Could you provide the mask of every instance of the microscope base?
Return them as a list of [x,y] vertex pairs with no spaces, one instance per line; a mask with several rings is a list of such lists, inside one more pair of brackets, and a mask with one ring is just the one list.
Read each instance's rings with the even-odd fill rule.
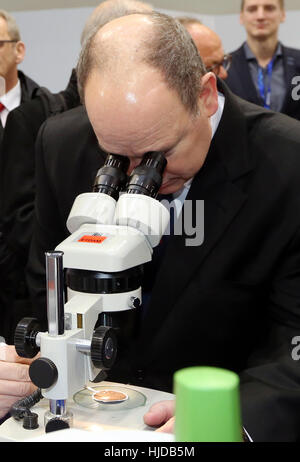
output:
[[[44,415],[49,409],[49,401],[44,399],[31,410],[39,415],[39,427],[35,430],[27,430],[22,427],[22,423],[10,418],[0,426],[0,441],[21,441],[35,439],[38,441],[40,437],[45,440],[50,440],[55,441],[56,437],[61,441],[65,436],[67,441],[74,434],[78,439],[78,431],[85,431],[92,432],[86,439],[91,440],[94,436],[96,441],[111,441],[111,432],[116,431],[115,441],[118,441],[121,430],[129,433],[124,440],[127,441],[140,441],[173,441],[173,436],[159,433],[154,433],[152,429],[144,424],[143,417],[153,403],[163,400],[171,400],[175,398],[173,394],[140,387],[109,382],[101,382],[101,386],[126,388],[144,395],[146,399],[141,405],[130,409],[124,409],[116,410],[113,404],[108,404],[104,412],[100,407],[90,408],[84,407],[76,403],[73,399],[68,401],[68,411],[72,412],[74,417],[72,431],[66,430],[61,430],[61,436],[56,432],[45,434],[44,423]],[[95,383],[89,383],[88,386],[95,387]],[[81,432],[82,438],[84,439],[85,432]]]

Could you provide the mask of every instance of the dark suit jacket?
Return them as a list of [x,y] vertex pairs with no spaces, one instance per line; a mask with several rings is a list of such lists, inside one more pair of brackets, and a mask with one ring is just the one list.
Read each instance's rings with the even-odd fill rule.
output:
[[[14,293],[15,287],[9,289],[7,285],[3,283],[5,278],[1,277],[2,281],[0,285],[1,290],[0,299],[0,335],[6,337],[7,332],[9,331],[9,327],[6,320],[4,318],[4,309],[7,304],[7,301],[12,297]],[[21,71],[18,71],[18,76],[20,81],[21,89],[21,105],[29,101],[33,98],[35,93],[39,87],[37,83],[27,76]],[[0,213],[0,260],[2,261],[5,271],[9,271],[9,263],[7,257],[7,252],[3,250],[3,225]],[[4,133],[2,126],[0,128],[0,159],[2,156],[3,149],[2,144]],[[12,139],[16,141],[16,131],[15,131]],[[20,287],[20,292],[24,289]],[[0,167],[0,175],[1,173],[1,166]],[[2,276],[1,271],[0,272],[0,276]],[[19,189],[20,185],[17,186]],[[0,194],[4,193],[2,191]],[[7,282],[7,279],[4,281]],[[0,198],[1,201],[1,195]]]
[[31,100],[34,95],[35,91],[39,88],[39,85],[34,81],[23,73],[22,71],[18,71],[18,76],[20,81],[21,87],[21,104],[25,102]]
[[29,249],[33,228],[33,219],[35,192],[35,144],[38,132],[43,122],[51,116],[80,104],[77,88],[77,80],[74,70],[66,89],[58,94],[52,94],[44,89],[40,89],[38,94],[34,89],[36,95],[31,100],[27,100],[17,108],[9,113],[5,129],[0,156],[0,218],[2,225],[2,235],[0,239],[0,335],[4,336],[7,342],[12,342],[16,324],[23,317],[30,314],[30,305],[24,273],[24,269],[27,262]]
[[[293,336],[299,335],[300,321],[300,134],[298,122],[281,114],[272,113],[240,99],[232,94],[223,83],[219,83],[220,89],[225,95],[224,113],[214,137],[205,164],[194,178],[187,200],[205,200],[205,236],[203,246],[187,248],[184,235],[171,237],[153,289],[150,305],[141,324],[138,339],[132,342],[132,348],[110,373],[110,379],[171,391],[173,373],[184,366],[209,365],[230,369],[240,374],[243,423],[255,441],[300,441],[300,366],[291,356]],[[104,156],[98,149],[94,134],[82,109],[76,109],[44,123],[40,133],[37,148],[37,174],[38,190],[36,206],[36,222],[28,271],[30,283],[39,317],[46,318],[44,251],[52,249],[68,235],[65,223],[74,199],[80,193],[91,190],[96,171],[102,164]]]
[[[232,57],[232,63],[228,73],[228,78],[226,79],[226,83],[233,93],[250,102],[263,106],[263,102],[257,93],[257,91],[253,83],[243,46],[231,53]],[[281,112],[299,120],[300,120],[300,107],[299,100],[294,100],[292,97],[292,93],[295,86],[292,82],[293,78],[300,75],[300,50],[289,48],[282,46],[284,71],[285,71],[286,91],[285,100]]]
[[[9,114],[4,134],[0,156],[0,216],[2,231],[0,238],[0,335],[4,337],[8,343],[13,343],[13,334],[16,324],[21,318],[30,314],[30,302],[24,274],[24,268],[27,260],[33,225],[33,215],[35,191],[35,165],[34,146],[39,127],[45,119],[45,112],[43,104],[37,98],[23,104]],[[27,111],[30,107],[30,117]]]
[[[25,102],[30,100],[33,96],[35,92],[39,87],[39,85],[27,76],[21,71],[18,71],[18,77],[20,81],[21,89],[21,105]],[[3,129],[1,124],[0,131],[0,145],[2,140],[3,134]],[[0,148],[1,150],[1,145]]]

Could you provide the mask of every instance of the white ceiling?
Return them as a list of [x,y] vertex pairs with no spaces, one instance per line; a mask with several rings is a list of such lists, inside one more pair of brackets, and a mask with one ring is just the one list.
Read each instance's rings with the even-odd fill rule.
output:
[[[238,13],[240,6],[240,0],[166,0],[149,0],[149,3],[158,8],[191,12],[202,14],[225,14]],[[48,9],[90,7],[97,5],[102,2],[99,0],[47,0],[23,0],[1,0],[1,9],[4,9],[8,11],[22,11]],[[286,0],[286,9],[291,10],[300,10],[300,0]]]

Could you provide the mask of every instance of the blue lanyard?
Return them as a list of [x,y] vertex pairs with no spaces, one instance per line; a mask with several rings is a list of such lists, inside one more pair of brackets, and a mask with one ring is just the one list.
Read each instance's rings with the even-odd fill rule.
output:
[[268,80],[268,84],[267,93],[265,90],[265,84],[263,71],[262,67],[259,66],[258,73],[258,86],[260,94],[264,102],[264,106],[266,109],[270,109],[271,103],[271,84],[272,78],[273,64],[273,60],[271,60],[267,67]]

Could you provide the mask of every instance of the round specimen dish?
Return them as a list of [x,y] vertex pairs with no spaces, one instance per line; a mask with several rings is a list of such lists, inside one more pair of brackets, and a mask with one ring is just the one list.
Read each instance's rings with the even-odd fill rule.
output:
[[93,395],[93,399],[99,402],[109,404],[122,402],[128,399],[128,395],[124,393],[119,391],[107,390],[104,390],[96,392]]

